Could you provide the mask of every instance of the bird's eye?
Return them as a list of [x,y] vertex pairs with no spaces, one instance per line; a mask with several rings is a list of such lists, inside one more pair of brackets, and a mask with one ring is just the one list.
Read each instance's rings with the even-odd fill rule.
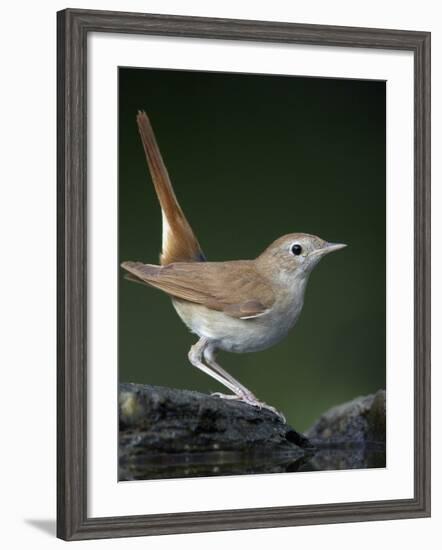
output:
[[292,244],[291,250],[292,254],[296,256],[300,255],[302,252],[302,246],[299,244],[294,244],[293,246]]

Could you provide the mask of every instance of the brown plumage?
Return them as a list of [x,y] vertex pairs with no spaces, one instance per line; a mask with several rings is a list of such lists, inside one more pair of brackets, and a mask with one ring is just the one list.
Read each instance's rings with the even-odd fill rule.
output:
[[166,168],[164,163],[149,119],[145,112],[139,111],[137,117],[137,122],[148,165],[157,196],[162,210],[163,224],[162,252],[160,256],[160,265],[166,265],[173,262],[200,261],[205,259],[204,255],[191,227],[186,218],[177,200]]
[[241,261],[190,263],[174,263],[163,267],[137,262],[123,262],[122,267],[137,279],[159,289],[176,298],[203,305],[207,308],[223,312],[231,317],[242,318],[249,318],[261,315],[274,304],[274,296],[271,286],[259,272],[254,261]]

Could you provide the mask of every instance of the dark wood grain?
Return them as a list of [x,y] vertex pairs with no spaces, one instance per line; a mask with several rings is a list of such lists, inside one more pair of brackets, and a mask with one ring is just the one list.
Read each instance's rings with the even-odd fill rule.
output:
[[87,362],[86,348],[87,344],[87,223],[86,198],[87,194],[86,121],[86,31],[74,17],[58,13],[58,55],[57,59],[58,75],[58,141],[57,145],[58,205],[57,221],[58,225],[58,294],[57,407],[57,464],[58,470],[57,533],[65,539],[73,538],[86,519],[86,492],[87,390],[86,386]]
[[[283,23],[82,10],[66,10],[58,13],[57,26],[58,110],[57,168],[58,186],[58,232],[57,259],[58,263],[57,414],[57,481],[58,489],[57,512],[57,535],[66,540],[166,534],[405,518],[424,517],[430,515],[430,33],[424,32]],[[87,71],[87,34],[92,31],[197,38],[375,48],[412,51],[414,56],[415,98],[415,321],[415,448],[414,498],[400,500],[199,512],[98,518],[87,518],[87,354],[87,237],[86,214],[87,179],[86,77]]]

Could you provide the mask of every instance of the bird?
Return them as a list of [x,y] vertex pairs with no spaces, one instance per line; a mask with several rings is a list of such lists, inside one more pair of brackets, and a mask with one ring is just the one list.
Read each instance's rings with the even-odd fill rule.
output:
[[285,416],[274,407],[260,400],[217,362],[216,355],[219,350],[235,353],[259,352],[272,346],[284,339],[296,323],[303,307],[306,286],[312,271],[323,257],[346,246],[345,244],[330,243],[315,235],[297,232],[284,235],[273,242],[255,259],[223,261],[208,261],[178,201],[156,139],[150,120],[145,111],[137,111],[136,120],[151,177],[161,209],[162,217],[162,248],[158,265],[134,261],[123,261],[121,265],[128,280],[158,289],[169,296],[178,315],[184,323],[199,339],[187,352],[190,363],[225,386],[232,393],[226,394],[217,392],[212,395],[225,399],[236,400],[259,409],[268,409],[285,422]]

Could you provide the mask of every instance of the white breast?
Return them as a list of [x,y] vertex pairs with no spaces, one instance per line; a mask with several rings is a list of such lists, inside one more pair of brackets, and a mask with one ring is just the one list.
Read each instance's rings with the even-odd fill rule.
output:
[[230,317],[222,312],[209,309],[201,305],[174,299],[173,304],[179,316],[192,332],[213,342],[215,347],[227,351],[241,353],[259,351],[272,346],[284,338],[296,322],[302,310],[305,284],[297,285],[295,290],[279,301],[277,300],[270,310],[262,316],[246,320]]

